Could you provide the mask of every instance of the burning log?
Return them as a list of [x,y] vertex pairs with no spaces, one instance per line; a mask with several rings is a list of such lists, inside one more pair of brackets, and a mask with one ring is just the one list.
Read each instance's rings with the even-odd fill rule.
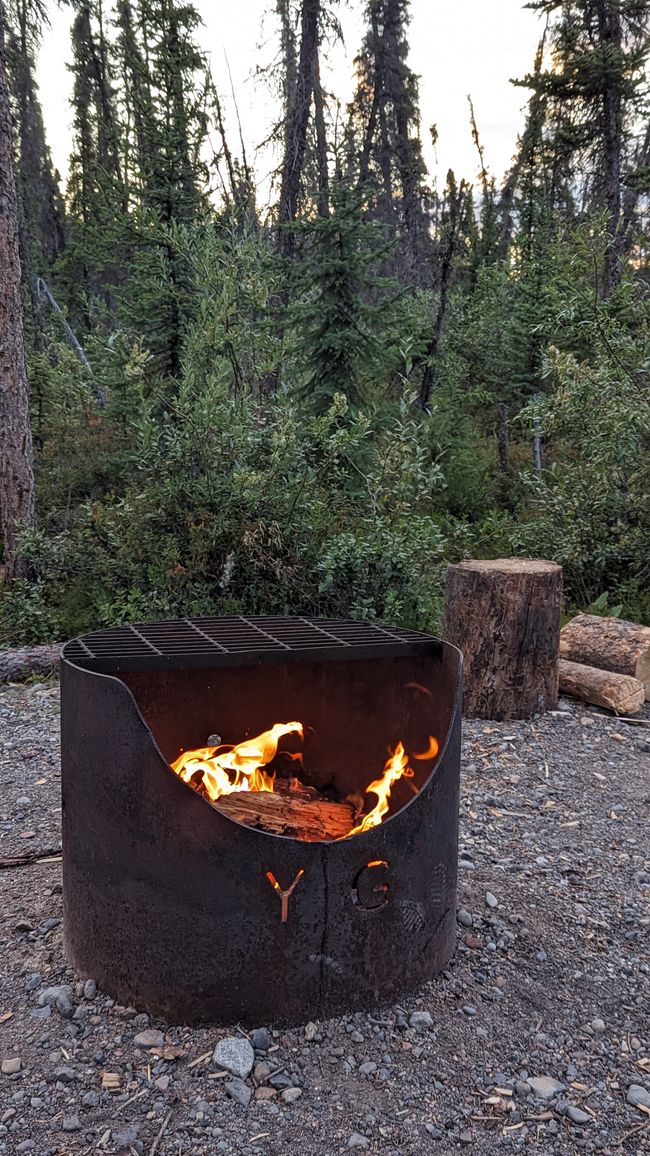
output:
[[613,711],[619,715],[634,714],[642,708],[645,698],[645,688],[642,682],[632,677],[563,659],[559,660],[559,679],[560,691],[570,696]]
[[250,827],[262,829],[272,834],[288,836],[308,842],[339,839],[347,836],[355,824],[355,809],[351,803],[328,801],[300,785],[279,791],[247,792],[237,792],[223,796],[213,805],[230,817]]
[[463,703],[465,716],[500,720],[529,718],[556,705],[558,694],[558,659],[562,568],[546,560],[514,559],[466,561],[450,566],[447,572],[443,637],[464,652],[464,682]]
[[650,628],[617,618],[582,614],[574,618],[560,632],[560,657],[570,661],[632,677],[642,682],[646,699],[650,699]]

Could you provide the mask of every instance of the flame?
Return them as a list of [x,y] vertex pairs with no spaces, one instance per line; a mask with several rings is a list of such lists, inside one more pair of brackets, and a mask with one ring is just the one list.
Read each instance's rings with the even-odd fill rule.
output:
[[389,808],[389,800],[393,784],[403,778],[413,778],[414,772],[408,762],[408,757],[402,743],[399,742],[394,752],[386,762],[382,778],[371,783],[366,789],[366,793],[374,793],[378,800],[375,806],[348,834],[345,838],[364,832],[381,823]]
[[[276,757],[280,740],[283,736],[294,733],[304,738],[303,726],[300,722],[275,723],[270,730],[236,745],[208,746],[183,753],[170,765],[183,781],[195,787],[200,783],[212,804],[222,796],[242,791],[273,792],[275,788],[274,776],[263,769]],[[370,830],[381,823],[388,812],[391,792],[395,782],[415,777],[403,744],[399,742],[387,760],[381,778],[370,783],[365,793],[377,796],[377,803],[343,838],[347,838]],[[438,741],[430,735],[426,751],[412,754],[413,759],[425,761],[435,758],[439,750]],[[267,877],[272,886],[282,894],[281,888],[271,873],[267,871]],[[302,762],[300,753],[284,752],[294,761]],[[379,865],[384,860],[375,860],[369,866]],[[416,794],[419,789],[413,784],[409,784]],[[295,779],[296,789],[302,781]]]
[[429,736],[429,741],[427,749],[423,752],[419,754],[413,754],[413,758],[419,761],[424,761],[435,758],[437,756],[439,749],[439,744],[436,738],[432,736]]
[[277,723],[269,730],[256,737],[233,746],[206,747],[183,753],[171,766],[184,782],[189,783],[198,772],[202,774],[201,782],[212,803],[222,796],[241,791],[274,791],[274,777],[263,770],[276,756],[280,739],[287,734],[298,733],[303,738],[303,728],[300,722]]

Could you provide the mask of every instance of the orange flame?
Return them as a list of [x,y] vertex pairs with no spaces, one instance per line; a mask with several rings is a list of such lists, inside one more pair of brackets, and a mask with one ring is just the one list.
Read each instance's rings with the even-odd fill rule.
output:
[[[197,776],[210,801],[214,803],[222,796],[242,791],[273,792],[275,788],[274,776],[263,769],[276,757],[280,739],[287,734],[296,733],[304,739],[303,725],[297,722],[275,724],[272,728],[258,736],[236,745],[210,746],[182,753],[170,766],[184,782],[197,785]],[[388,813],[391,790],[398,781],[415,777],[403,744],[399,742],[387,761],[381,778],[370,783],[365,791],[378,797],[375,806],[343,837],[347,838],[367,831],[380,824]],[[426,761],[435,758],[439,750],[438,741],[430,735],[427,749],[421,753],[413,753],[413,759]],[[277,881],[267,871],[267,877],[274,888],[281,891]],[[284,752],[293,760],[302,761],[302,756],[298,753]],[[419,789],[412,783],[411,788],[416,794]],[[372,866],[384,861],[373,861]]]
[[222,796],[241,791],[274,791],[274,777],[262,769],[276,757],[279,741],[285,735],[296,732],[303,738],[303,726],[298,721],[284,724],[277,723],[269,730],[256,737],[234,746],[207,747],[183,753],[171,766],[184,782],[189,782],[198,772],[202,773],[202,784],[212,803]]
[[366,831],[381,823],[389,808],[389,800],[393,784],[403,778],[413,778],[414,772],[409,765],[408,760],[403,744],[399,742],[394,752],[387,760],[382,778],[371,783],[366,789],[366,793],[374,793],[378,800],[375,806],[348,834],[346,838]]

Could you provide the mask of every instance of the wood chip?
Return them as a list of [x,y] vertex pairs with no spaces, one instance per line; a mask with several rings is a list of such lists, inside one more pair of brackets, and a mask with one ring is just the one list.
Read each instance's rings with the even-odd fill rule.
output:
[[212,1053],[213,1052],[209,1051],[198,1057],[190,1062],[187,1069],[192,1069],[196,1067],[207,1060],[211,1057]]
[[4,1013],[0,1014],[0,1024],[6,1022],[13,1017],[14,1013],[11,1011],[9,1011]]
[[102,1088],[106,1090],[114,1092],[120,1090],[121,1082],[119,1073],[104,1071],[102,1074]]

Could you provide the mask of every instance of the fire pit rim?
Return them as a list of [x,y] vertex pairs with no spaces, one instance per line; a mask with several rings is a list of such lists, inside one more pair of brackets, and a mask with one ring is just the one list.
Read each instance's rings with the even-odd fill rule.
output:
[[[119,677],[120,672],[110,673],[90,668],[68,656],[65,652],[86,635],[67,642],[62,649],[60,662],[75,668],[84,675],[106,680],[117,685],[131,701],[138,718],[149,737],[156,755],[169,775],[189,792],[189,796],[196,799],[220,819],[224,820],[242,831],[265,836],[270,839],[305,845],[303,841],[292,836],[267,831],[241,822],[212,804],[176,775],[162,753],[153,731],[144,717],[134,693],[125,681]],[[433,785],[439,768],[443,765],[447,748],[451,740],[453,719],[452,711],[444,739],[436,756],[434,765],[418,792],[394,813],[383,819],[380,827],[385,829],[392,822],[407,813],[410,809]],[[457,701],[462,682],[463,670],[463,654],[457,647],[434,636],[420,634],[420,643],[437,644],[440,653],[455,652],[457,659],[454,700]],[[362,844],[356,840],[369,841],[371,837],[376,838],[378,828],[370,828],[352,837],[318,840],[314,846],[330,846],[348,844],[353,838],[360,849]],[[366,653],[357,655],[345,654],[347,660],[368,660]],[[202,669],[221,670],[231,664],[221,663],[209,668],[202,665]],[[253,654],[245,665],[254,665],[257,657]],[[377,657],[397,657],[393,655],[382,654]],[[232,665],[242,665],[240,660]],[[403,644],[410,648],[410,641]],[[410,651],[404,657],[412,655]],[[334,658],[330,653],[327,658]],[[309,661],[313,655],[304,660]],[[279,656],[275,651],[274,658]],[[288,657],[281,653],[282,658]]]

